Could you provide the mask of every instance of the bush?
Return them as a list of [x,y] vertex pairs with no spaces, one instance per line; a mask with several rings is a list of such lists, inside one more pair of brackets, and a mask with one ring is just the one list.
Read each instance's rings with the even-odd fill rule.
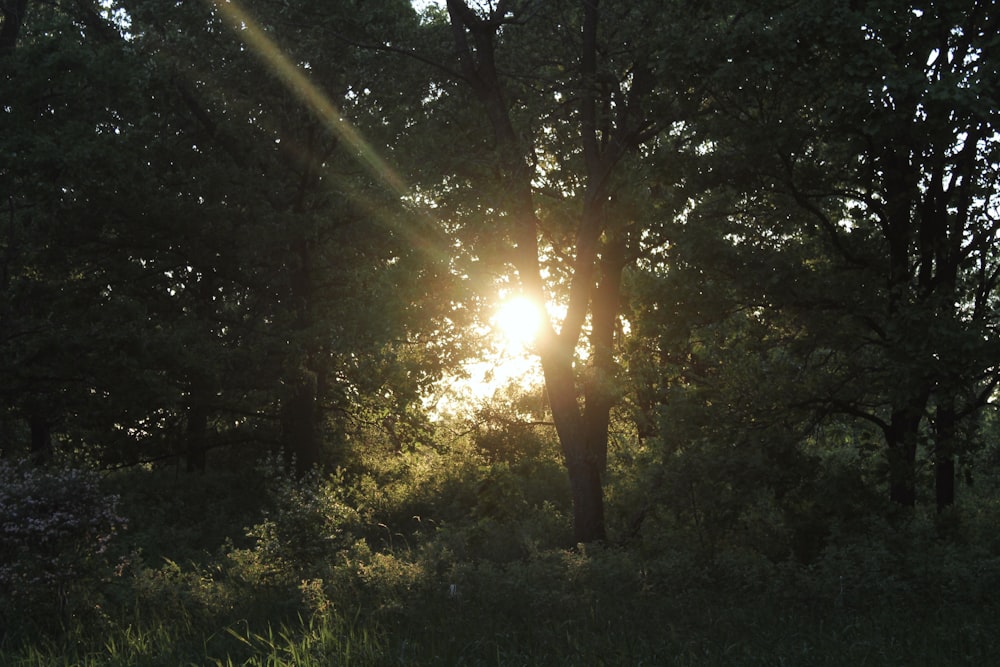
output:
[[357,528],[361,521],[358,511],[346,503],[343,494],[346,485],[340,472],[327,479],[315,470],[299,478],[293,476],[272,462],[264,468],[267,491],[271,506],[264,514],[263,520],[251,528],[246,534],[255,540],[254,550],[261,560],[283,568],[297,580],[319,564],[334,556],[338,550],[351,542],[349,530]]
[[14,465],[0,460],[0,598],[3,602],[5,629],[15,619],[22,624],[33,624],[43,629],[53,629],[53,625],[63,625],[73,615],[101,602],[97,586],[114,574],[115,568],[106,551],[114,534],[126,524],[117,511],[118,497],[102,492],[98,473],[73,469],[46,470]]

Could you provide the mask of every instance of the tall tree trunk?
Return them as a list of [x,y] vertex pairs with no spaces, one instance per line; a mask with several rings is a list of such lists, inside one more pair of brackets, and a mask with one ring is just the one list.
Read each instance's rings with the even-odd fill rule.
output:
[[919,437],[919,429],[927,399],[926,394],[920,399],[916,398],[892,410],[890,421],[885,430],[887,448],[890,500],[904,507],[914,507],[916,502],[916,454]]
[[[190,373],[188,381],[188,403],[186,411],[187,423],[186,427],[187,445],[184,455],[187,472],[203,472],[206,468],[206,454],[208,446],[208,428],[211,411],[210,407],[213,401],[217,384],[215,375],[207,368],[198,368]],[[195,306],[197,314],[205,321],[211,321],[215,316],[213,300],[216,292],[217,278],[214,271],[210,270],[203,273],[198,284],[198,299]]]
[[578,543],[591,543],[605,540],[603,489],[601,478],[604,459],[586,430],[586,422],[579,406],[573,362],[572,349],[560,344],[553,337],[547,350],[543,351],[542,362],[545,384],[570,483],[574,515],[574,540]]
[[574,518],[574,541],[579,544],[588,544],[606,541],[603,486],[600,464],[595,457],[588,455],[575,461],[567,461],[567,468],[571,486]]
[[[600,187],[587,199],[577,236],[576,255],[568,310],[559,334],[548,330],[541,357],[547,391],[571,486],[574,511],[574,539],[578,544],[605,541],[603,477],[606,468],[610,412],[615,396],[613,389],[613,339],[619,304],[620,284],[624,263],[624,246],[616,240],[608,244],[602,257],[598,263],[597,246],[601,231],[600,222],[603,216],[604,188]],[[573,358],[589,305],[591,317],[591,365],[583,377],[583,403],[581,407]],[[595,267],[599,269],[595,284]]]
[[13,52],[27,11],[28,0],[2,0],[0,4],[0,15],[3,19],[0,29],[0,55]]
[[186,429],[187,445],[185,456],[186,468],[188,472],[204,472],[206,468],[206,457],[208,422],[208,407],[192,397],[192,401],[187,410],[187,425]]
[[591,311],[591,365],[584,379],[584,414],[585,436],[588,440],[588,449],[597,460],[602,474],[606,471],[610,417],[610,413],[617,396],[615,367],[613,354],[615,329],[618,319],[622,275],[625,264],[625,246],[623,237],[617,235],[605,244],[600,258],[598,280],[593,292]]
[[285,456],[289,459],[294,459],[296,472],[301,475],[319,463],[321,459],[321,433],[318,427],[319,409],[317,403],[317,380],[315,374],[303,369],[298,377],[294,378],[281,410],[282,437]]
[[[301,338],[296,343],[301,346],[299,367],[288,379],[288,392],[281,410],[283,441],[286,457],[294,457],[296,472],[301,475],[321,462],[323,413],[321,399],[324,388],[324,376],[322,372],[321,347],[313,337],[312,330],[315,324],[314,307],[313,301],[317,295],[312,277],[312,243],[305,239],[299,239],[294,247],[299,265],[292,268],[290,275],[290,294],[295,307],[293,329]],[[303,176],[298,199],[295,205],[295,213],[304,213],[304,197],[315,175],[308,171]]]
[[956,471],[955,462],[956,415],[955,402],[950,396],[946,399],[941,397],[936,409],[934,462],[935,478],[935,493],[937,510],[941,512],[955,503],[955,477]]
[[30,458],[33,465],[41,467],[50,463],[54,455],[54,451],[51,433],[51,426],[49,420],[41,414],[31,414],[28,419],[30,431]]
[[889,333],[885,341],[888,361],[900,375],[898,381],[904,384],[901,395],[892,401],[890,419],[884,430],[886,440],[890,494],[890,500],[904,507],[913,507],[916,502],[916,486],[915,463],[920,424],[927,401],[927,392],[915,393],[906,386],[918,380],[911,367],[916,363],[912,356],[912,348],[907,346],[908,338],[912,333],[903,327],[906,312],[911,306],[911,280],[913,276],[911,262],[911,246],[914,236],[912,209],[916,178],[907,142],[900,136],[896,143],[883,146],[881,158],[885,203],[883,219],[883,230],[889,250],[887,284],[887,316]]
[[[612,342],[618,314],[620,281],[624,262],[623,246],[613,243],[604,247],[605,255],[598,259],[602,235],[609,231],[604,209],[608,201],[611,176],[617,163],[640,143],[645,124],[640,102],[646,90],[642,66],[635,65],[631,88],[613,101],[612,87],[598,77],[598,25],[600,18],[597,0],[587,0],[582,4],[583,20],[579,65],[581,88],[573,93],[579,103],[581,144],[586,184],[580,220],[577,226],[566,314],[557,333],[550,323],[544,322],[539,349],[546,387],[573,494],[575,539],[583,543],[605,540],[602,475],[606,466],[610,412],[614,400]],[[500,27],[508,21],[508,6],[503,2],[473,10],[465,0],[447,0],[447,9],[450,17],[460,75],[478,96],[495,134],[499,172],[507,199],[502,205],[514,221],[514,262],[523,291],[542,305],[547,299],[539,264],[538,219],[533,196],[535,148],[517,132],[511,118],[505,90],[495,59],[495,41]],[[591,366],[583,380],[584,390],[581,403],[573,357],[589,313],[591,317]]]

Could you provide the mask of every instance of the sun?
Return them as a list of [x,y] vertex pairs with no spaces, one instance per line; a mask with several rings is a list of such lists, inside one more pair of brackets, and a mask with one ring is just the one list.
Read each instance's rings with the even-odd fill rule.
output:
[[507,347],[516,350],[529,347],[534,343],[540,328],[542,320],[541,308],[531,300],[522,296],[517,296],[506,300],[497,309],[491,321],[497,336]]
[[533,348],[547,314],[546,310],[527,297],[511,295],[498,301],[485,325],[477,331],[484,336],[485,346],[478,359],[471,359],[463,363],[461,372],[443,378],[436,385],[436,389],[426,397],[425,404],[434,420],[472,414],[485,401],[513,387],[519,387],[525,390],[535,390],[543,384],[543,374]]

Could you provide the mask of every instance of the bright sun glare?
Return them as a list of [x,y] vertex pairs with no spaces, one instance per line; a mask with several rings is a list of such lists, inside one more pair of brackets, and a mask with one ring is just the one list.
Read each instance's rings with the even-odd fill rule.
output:
[[444,378],[433,395],[427,398],[431,413],[438,416],[463,414],[511,384],[527,389],[540,386],[542,378],[537,359],[531,350],[543,321],[543,309],[526,297],[514,296],[502,301],[493,312],[483,333],[488,336],[488,348],[480,358],[464,364],[462,374]]
[[521,295],[507,300],[498,308],[491,321],[496,332],[506,345],[515,349],[528,347],[535,341],[541,322],[541,315],[540,308],[531,300]]
[[[492,348],[479,360],[465,364],[464,372],[441,383],[443,389],[436,397],[428,397],[429,405],[437,405],[432,411],[441,413],[443,408],[469,407],[512,382],[526,387],[540,384],[541,376],[537,361],[530,352],[546,312],[544,308],[524,297],[511,297],[499,306],[490,321]],[[333,103],[312,83],[303,69],[291,61],[270,38],[234,0],[211,0],[219,14],[257,55],[271,66],[274,72],[329,128],[337,137],[351,145],[370,172],[402,197],[408,193],[406,185],[354,127],[346,121]],[[421,9],[433,4],[442,7],[442,0],[414,0]]]

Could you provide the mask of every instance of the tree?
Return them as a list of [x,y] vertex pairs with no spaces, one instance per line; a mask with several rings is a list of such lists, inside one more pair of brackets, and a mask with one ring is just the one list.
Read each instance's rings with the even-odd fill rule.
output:
[[884,437],[890,499],[909,507],[917,500],[916,459],[921,442],[929,438],[937,471],[937,504],[944,508],[954,500],[955,418],[971,419],[990,398],[996,384],[997,193],[995,104],[998,78],[992,56],[997,18],[992,3],[956,2],[922,8],[894,3],[798,3],[778,7],[765,4],[736,14],[721,65],[712,77],[712,110],[699,130],[711,143],[707,156],[714,197],[702,199],[691,221],[723,220],[731,256],[743,259],[762,251],[753,240],[769,234],[769,246],[792,263],[769,262],[738,278],[755,286],[762,311],[794,313],[811,343],[803,349],[824,354],[835,371],[804,400],[822,414],[845,413],[877,425]]
[[[435,347],[407,356],[406,349],[424,344],[448,313],[449,302],[429,307],[430,299],[451,289],[423,220],[400,201],[400,193],[376,174],[365,173],[363,147],[346,140],[347,117],[370,124],[375,141],[386,124],[371,102],[383,89],[367,86],[371,65],[318,37],[324,23],[310,23],[317,8],[304,4],[294,13],[265,16],[272,25],[295,26],[311,61],[284,56],[284,75],[240,38],[269,38],[252,15],[230,27],[218,6],[147,2],[104,5],[69,1],[29,7],[17,48],[3,59],[5,77],[15,77],[17,95],[4,102],[4,151],[22,159],[0,171],[9,218],[2,247],[5,271],[0,311],[6,323],[0,343],[7,423],[29,423],[33,442],[51,443],[55,423],[62,443],[87,449],[106,464],[182,455],[197,470],[211,447],[253,441],[284,446],[302,469],[331,459],[352,413],[369,397],[391,395],[406,405],[443,368]],[[286,76],[291,71],[341,102],[342,118],[322,114]]]
[[[589,542],[605,540],[602,476],[606,467],[610,411],[616,399],[615,333],[619,327],[621,273],[632,258],[644,223],[633,207],[643,187],[633,180],[643,146],[650,146],[674,121],[687,100],[681,95],[672,98],[670,69],[660,58],[663,35],[651,35],[646,27],[654,23],[676,29],[661,3],[632,3],[627,7],[605,7],[596,2],[531,3],[507,1],[482,3],[448,0],[445,16],[432,13],[421,31],[424,37],[421,48],[381,44],[382,49],[401,50],[443,74],[426,103],[428,116],[447,125],[446,141],[464,141],[441,191],[444,210],[458,213],[448,222],[477,230],[472,243],[461,248],[500,270],[513,269],[522,292],[541,305],[556,300],[566,309],[557,326],[545,320],[537,346],[550,406],[572,488],[575,540]],[[479,106],[475,116],[463,100],[470,97]],[[587,348],[586,362],[577,355],[581,343]]]
[[[28,424],[32,458],[43,463],[53,456],[53,431],[73,419],[84,429],[101,426],[104,402],[115,381],[111,376],[126,349],[136,350],[134,338],[144,323],[132,319],[135,305],[127,290],[116,290],[135,281],[138,268],[127,261],[115,264],[107,253],[118,241],[120,215],[136,202],[128,192],[125,161],[132,148],[119,131],[135,100],[133,86],[139,75],[138,65],[120,43],[108,39],[115,31],[99,19],[87,3],[34,6],[19,2],[5,10],[4,29],[18,27],[0,58],[0,75],[8,92],[3,109],[2,152],[14,158],[0,166],[0,188],[4,203],[0,288],[0,370],[4,377],[4,421],[17,420]],[[116,407],[119,420],[126,421],[135,404],[126,399]],[[140,374],[133,388],[151,377]],[[105,206],[118,198],[114,210]]]

